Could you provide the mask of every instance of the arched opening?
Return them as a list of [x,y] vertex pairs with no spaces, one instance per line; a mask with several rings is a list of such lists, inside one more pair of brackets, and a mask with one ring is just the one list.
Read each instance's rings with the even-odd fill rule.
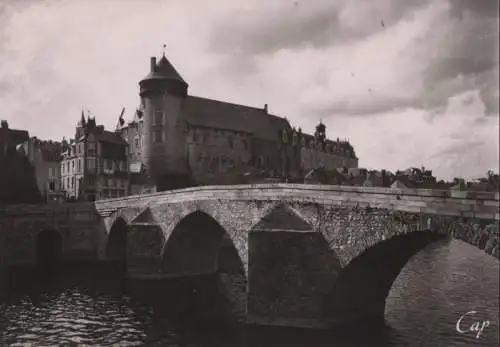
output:
[[39,273],[44,277],[50,276],[56,273],[61,264],[62,256],[62,238],[60,233],[54,230],[42,230],[37,236],[36,240],[37,258],[37,262]]
[[417,253],[435,241],[448,239],[447,235],[429,231],[420,231],[402,235],[397,235],[385,241],[382,241],[367,249],[348,264],[334,280],[331,292],[325,297],[324,312],[325,317],[334,322],[344,323],[366,321],[384,323],[385,305],[390,290],[398,275],[410,259]]
[[163,272],[177,278],[174,286],[170,286],[169,290],[175,291],[168,296],[175,298],[175,312],[190,319],[197,319],[191,317],[198,317],[206,321],[208,317],[229,318],[241,319],[246,308],[246,277],[244,267],[238,252],[232,240],[221,225],[205,212],[197,211],[187,216],[177,224],[167,241],[163,251],[162,264],[161,264]]
[[126,272],[127,248],[127,233],[128,227],[126,222],[122,219],[118,218],[112,226],[109,234],[107,243],[106,248],[106,258],[113,270],[122,273]]

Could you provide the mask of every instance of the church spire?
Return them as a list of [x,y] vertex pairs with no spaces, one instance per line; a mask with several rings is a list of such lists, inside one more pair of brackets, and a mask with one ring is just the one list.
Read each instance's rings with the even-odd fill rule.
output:
[[83,107],[82,106],[81,114],[81,118],[79,124],[81,126],[85,126],[86,123],[85,118]]

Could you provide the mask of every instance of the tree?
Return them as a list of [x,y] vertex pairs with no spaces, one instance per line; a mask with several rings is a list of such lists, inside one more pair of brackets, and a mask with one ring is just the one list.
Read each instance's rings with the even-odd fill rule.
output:
[[33,203],[41,203],[43,200],[37,185],[34,167],[29,163],[29,159],[19,153],[10,153],[0,157],[0,204]]

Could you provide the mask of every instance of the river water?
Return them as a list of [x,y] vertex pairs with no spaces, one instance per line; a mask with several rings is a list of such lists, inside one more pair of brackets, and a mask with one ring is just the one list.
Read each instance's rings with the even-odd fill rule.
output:
[[[91,283],[92,279],[84,278],[43,289],[26,285],[6,295],[0,303],[0,346],[138,346],[241,347],[338,346],[342,347],[365,346],[499,346],[499,261],[460,241],[435,243],[416,255],[403,270],[393,286],[386,305],[386,325],[382,327],[356,327],[351,330],[332,333],[295,329],[248,327],[220,330],[197,328],[185,328],[169,320],[156,316],[152,307],[128,296],[118,289]],[[459,326],[461,332],[457,332],[457,322],[463,314],[467,314]],[[485,327],[480,333],[477,327]]]

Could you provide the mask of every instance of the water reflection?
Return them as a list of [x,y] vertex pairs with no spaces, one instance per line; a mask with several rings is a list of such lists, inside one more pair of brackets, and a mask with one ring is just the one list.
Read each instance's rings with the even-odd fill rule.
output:
[[[308,346],[312,347],[398,346],[498,346],[499,333],[498,316],[498,261],[461,242],[453,241],[449,243],[436,243],[414,257],[398,278],[392,289],[386,304],[386,324],[382,326],[357,326],[348,330],[324,331],[261,327],[224,326],[220,331],[211,326],[181,325],[154,312],[154,308],[125,294],[115,281],[106,281],[79,272],[49,287],[19,286],[0,302],[0,345],[22,346],[29,344],[46,346],[73,345],[109,346],[114,344],[122,346],[174,346],[263,347]],[[491,321],[478,340],[475,332],[461,334],[456,331],[456,323],[460,316],[472,310],[476,310],[478,319]]]

